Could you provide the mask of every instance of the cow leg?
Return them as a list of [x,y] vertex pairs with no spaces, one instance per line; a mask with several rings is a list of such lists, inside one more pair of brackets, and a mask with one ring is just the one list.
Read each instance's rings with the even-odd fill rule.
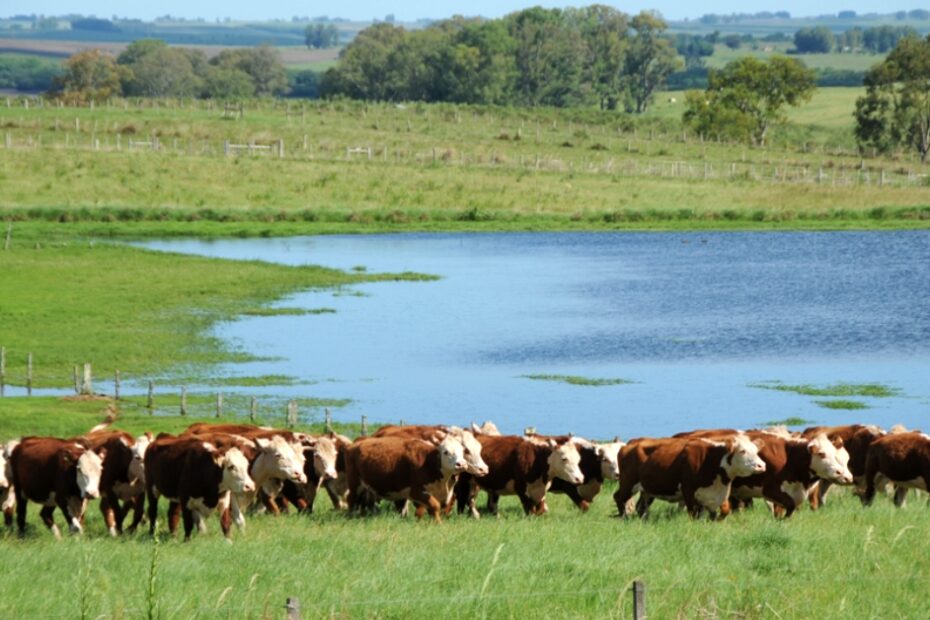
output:
[[344,510],[348,508],[347,495],[344,490],[340,490],[339,480],[327,479],[323,485],[335,510]]
[[498,513],[500,495],[494,491],[486,490],[487,498],[486,510],[491,514],[497,517]]
[[908,492],[908,488],[896,486],[894,488],[894,505],[900,508],[905,506]]
[[437,524],[441,523],[440,513],[442,509],[442,505],[437,498],[434,497],[427,492],[423,491],[416,502],[417,506],[416,511],[416,515],[419,520],[425,512],[429,512],[430,515]]
[[244,515],[240,505],[240,496],[235,494],[231,494],[230,505],[231,516],[236,526],[240,531],[244,531],[246,523]]
[[537,502],[526,494],[526,490],[525,487],[517,490],[517,494],[524,509],[525,515],[536,514]]
[[190,542],[191,537],[194,526],[194,514],[192,510],[186,506],[186,503],[183,497],[180,505],[181,515],[183,520],[184,530],[184,542]]
[[219,518],[222,531],[226,540],[231,540],[230,532],[233,521],[230,508],[228,506],[220,512],[220,516]]
[[[58,527],[54,522],[54,517],[55,505],[51,506],[43,506],[40,512],[40,518],[48,529],[52,532],[56,539],[61,540],[61,534]],[[18,520],[20,523],[20,534],[23,535],[25,527],[25,501],[17,505],[19,509],[20,504],[23,508],[22,512],[23,514],[21,521],[19,518],[19,510],[18,511]]]
[[56,498],[57,502],[69,525],[69,532],[79,534],[83,533],[83,525],[86,506],[86,500],[79,498],[71,497],[73,498]]
[[14,522],[13,509],[8,507],[3,508],[4,521],[5,527],[9,529],[13,527]]
[[[131,534],[135,532],[143,517],[144,511],[145,496],[142,494],[138,494],[130,501],[133,511],[133,518],[127,531]],[[124,505],[123,515],[127,514],[127,509]]]
[[169,532],[173,534],[176,532],[181,514],[182,505],[178,502],[172,501],[169,504],[167,516]]
[[[150,529],[150,535],[154,537],[157,523],[158,501],[158,497],[155,493],[153,488],[149,488],[146,492],[148,500],[148,517]],[[139,520],[138,515],[134,518],[133,530],[138,523]]]
[[564,492],[581,511],[585,512],[590,508],[590,503],[581,495],[576,486],[572,486],[567,489]]
[[99,501],[100,510],[111,537],[116,537],[117,533],[117,514],[120,510],[118,498],[111,502],[109,495],[102,495]]
[[260,491],[260,495],[261,503],[269,513],[273,516],[279,516],[281,511],[280,511],[276,501],[263,491]]
[[833,486],[832,482],[825,480],[820,480],[816,482],[809,495],[809,505],[812,510],[817,510],[825,504],[828,493]]
[[776,519],[781,518],[788,519],[796,509],[798,505],[794,497],[784,491],[779,487],[774,486],[764,489],[764,496],[766,500],[773,503],[772,509],[773,515]]
[[27,506],[26,505],[26,497],[20,494],[17,486],[16,491],[16,516],[18,532],[20,537],[25,536]]
[[613,498],[617,507],[619,517],[627,517],[629,513],[628,503],[632,496],[636,481],[631,479],[626,479],[621,476],[617,491],[614,493]]
[[[395,509],[399,514],[402,518],[406,518],[409,514],[409,508],[407,500],[396,500],[394,503]],[[416,516],[418,518],[422,517],[422,513],[420,513],[420,509],[419,504],[416,511],[417,512]]]

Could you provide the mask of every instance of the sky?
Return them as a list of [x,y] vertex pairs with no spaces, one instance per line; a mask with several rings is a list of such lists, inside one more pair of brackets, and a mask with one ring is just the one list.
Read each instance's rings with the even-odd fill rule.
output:
[[[105,0],[64,1],[60,0],[4,0],[0,5],[0,16],[28,14],[60,15],[69,13],[94,14],[99,17],[119,16],[149,20],[166,14],[188,18],[226,18],[256,20],[278,18],[289,19],[295,15],[312,17],[325,15],[367,21],[393,13],[398,21],[414,21],[421,18],[445,18],[456,14],[496,17],[534,5],[549,7],[581,6],[594,4],[595,0],[583,2],[535,2],[527,0],[434,0],[428,3],[411,0],[350,0],[342,2],[295,2],[291,0],[264,0],[260,2],[209,0],[161,0],[149,3],[110,2]],[[901,9],[923,8],[927,3],[915,4],[913,0],[891,3],[879,0],[820,0],[814,3],[807,0],[708,0],[698,3],[681,0],[635,0],[621,4],[601,1],[627,13],[635,13],[641,10],[657,10],[667,19],[697,18],[706,13],[722,13],[788,10],[793,16],[807,16],[849,10],[865,13],[871,12],[888,13]]]

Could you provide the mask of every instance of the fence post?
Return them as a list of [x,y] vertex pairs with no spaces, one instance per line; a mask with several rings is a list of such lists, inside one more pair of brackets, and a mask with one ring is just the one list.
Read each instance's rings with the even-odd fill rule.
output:
[[253,395],[250,399],[250,421],[254,422],[256,418],[257,410],[257,403],[256,399]]
[[83,368],[83,379],[81,387],[81,395],[92,395],[92,363],[84,363]]
[[224,156],[229,156],[230,150],[230,143],[228,139],[224,141]]
[[299,599],[295,597],[288,597],[286,600],[286,616],[287,620],[300,620],[301,616]]
[[186,416],[188,412],[187,409],[187,390],[186,386],[181,386],[180,403],[180,416]]
[[73,366],[73,377],[72,375],[74,391],[76,395],[80,394],[80,385],[78,375],[78,367],[75,363]]
[[332,416],[330,411],[327,407],[324,411],[325,427],[325,433],[333,433],[332,420]]
[[363,415],[361,417],[361,426],[360,434],[363,438],[368,435],[367,420],[367,416]]
[[218,392],[216,396],[216,418],[222,417],[223,402],[223,398],[222,393]]
[[146,406],[150,414],[154,413],[153,412],[154,402],[154,383],[150,380],[148,383],[147,402]]
[[6,364],[6,351],[5,347],[0,347],[0,397],[3,397],[5,394],[5,386]]
[[293,428],[297,424],[298,410],[298,404],[296,400],[290,400],[287,405],[287,424],[289,428]]
[[278,156],[283,159],[285,156],[285,143],[283,139],[279,139],[278,144]]
[[638,580],[633,582],[632,588],[633,598],[633,620],[645,620],[646,616],[645,596],[645,584]]
[[27,356],[27,375],[26,379],[27,383],[27,396],[32,396],[33,368],[33,355],[30,351]]
[[117,401],[120,399],[120,371],[116,368],[114,378],[114,400]]
[[13,226],[12,221],[8,223],[8,225],[4,245],[4,251],[8,251],[10,246],[11,240],[12,228]]

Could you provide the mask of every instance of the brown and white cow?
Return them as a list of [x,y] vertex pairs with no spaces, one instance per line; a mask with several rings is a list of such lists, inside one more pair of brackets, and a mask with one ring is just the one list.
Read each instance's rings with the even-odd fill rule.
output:
[[[841,440],[842,444],[849,456],[848,468],[853,477],[855,488],[860,495],[865,489],[865,465],[869,447],[874,441],[888,434],[882,429],[873,425],[852,424],[837,426],[819,426],[806,428],[802,432],[803,437],[810,438],[823,433],[832,441]],[[812,508],[816,508],[825,503],[827,494],[832,484],[825,480],[820,483],[816,493],[812,493],[810,498]]]
[[230,441],[221,446],[194,436],[178,437],[161,434],[149,445],[145,455],[145,481],[151,535],[155,534],[158,498],[163,497],[169,500],[168,519],[169,531],[174,532],[177,527],[179,510],[183,519],[186,541],[190,539],[195,523],[202,532],[205,518],[214,510],[218,510],[223,534],[229,540],[231,520],[229,508],[232,494],[252,493],[257,489],[249,474],[249,463],[243,452]]
[[453,436],[462,444],[467,467],[466,472],[475,475],[483,475],[487,473],[488,467],[481,456],[482,446],[471,431],[456,426],[406,425],[386,425],[379,428],[371,437],[394,437],[419,438],[438,446],[447,436]]
[[74,441],[84,440],[90,448],[96,451],[106,450],[99,487],[100,493],[100,508],[109,532],[113,537],[122,532],[122,525],[127,509],[132,507],[136,516],[132,523],[137,523],[142,513],[144,504],[144,467],[143,462],[145,450],[151,440],[151,434],[143,435],[137,439],[125,432],[104,430],[90,433]]
[[286,502],[295,505],[299,512],[312,513],[316,496],[319,490],[325,483],[338,477],[337,464],[339,450],[335,440],[328,435],[314,436],[307,435],[303,442],[303,455],[305,459],[304,472],[308,481],[302,485],[290,480],[284,481],[279,495],[278,502]]
[[786,439],[781,436],[759,431],[750,431],[746,434],[755,441],[762,443],[758,454],[765,464],[764,472],[734,479],[730,496],[743,500],[761,497],[783,508],[785,518],[789,517],[808,497],[817,484],[823,482],[847,485],[852,483],[853,477],[846,465],[848,457],[841,440],[830,441],[824,433],[808,439]]
[[741,432],[718,441],[712,439],[687,437],[660,439],[641,439],[632,441],[620,451],[620,470],[619,487],[614,497],[620,516],[628,516],[629,502],[634,493],[639,491],[643,500],[640,504],[639,513],[644,517],[653,498],[676,502],[683,501],[691,516],[696,518],[704,508],[714,517],[728,499],[733,479],[763,472],[766,466],[759,456],[759,446]]
[[14,488],[18,529],[21,536],[25,534],[27,501],[32,501],[43,505],[39,516],[56,537],[60,539],[60,532],[53,518],[55,507],[59,507],[66,519],[72,533],[81,533],[83,529],[83,519],[87,501],[99,497],[99,486],[102,470],[102,458],[106,456],[104,448],[98,454],[82,443],[51,437],[25,437],[12,449],[11,460],[12,484]]
[[421,518],[425,512],[429,513],[437,523],[441,521],[440,513],[443,506],[448,504],[453,491],[455,476],[465,471],[467,467],[463,446],[455,436],[448,435],[437,445],[420,439],[400,437],[371,437],[356,441],[346,451],[346,469],[349,488],[349,511],[360,511],[371,510],[378,499],[385,499],[396,502],[409,500],[416,505],[416,517]]
[[551,439],[559,443],[570,441],[576,445],[580,455],[579,466],[584,477],[584,483],[576,485],[560,478],[554,478],[550,487],[549,492],[566,494],[580,510],[586,511],[600,491],[605,480],[617,480],[619,476],[619,465],[618,460],[620,448],[625,444],[616,439],[612,442],[604,443],[595,443],[582,438],[571,436],[555,436],[531,435],[537,439],[547,440]]
[[[861,500],[866,505],[870,505],[874,499],[876,489],[892,482],[898,489],[904,490],[913,488],[925,491],[930,490],[930,437],[918,431],[900,433],[889,434],[872,442],[868,450],[865,468],[865,479],[866,487]],[[894,504],[899,507],[903,505],[907,492],[895,492]]]
[[488,473],[483,476],[463,475],[456,489],[459,512],[464,512],[466,505],[474,518],[480,517],[474,502],[479,489],[485,490],[488,494],[488,508],[492,514],[497,514],[497,499],[502,495],[516,495],[520,500],[526,514],[542,514],[546,512],[545,497],[553,479],[560,478],[574,485],[584,484],[585,479],[580,467],[581,458],[577,445],[569,440],[559,446],[555,440],[535,441],[527,437],[480,435],[477,438],[482,447],[482,457],[488,467]]

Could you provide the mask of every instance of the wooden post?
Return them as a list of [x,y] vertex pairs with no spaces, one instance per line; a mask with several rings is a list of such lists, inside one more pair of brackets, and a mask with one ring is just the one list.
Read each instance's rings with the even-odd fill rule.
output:
[[633,620],[645,620],[646,616],[645,594],[645,586],[643,582],[639,581],[634,581],[632,586],[633,600]]
[[216,418],[222,417],[223,402],[223,398],[222,393],[218,392],[216,396]]
[[224,141],[224,154],[225,156],[229,156],[230,150],[230,143],[228,139]]
[[150,414],[153,412],[154,402],[154,383],[150,380],[148,383],[147,404],[147,408]]
[[0,347],[0,397],[4,397],[5,387],[6,363],[6,351],[5,347]]
[[92,363],[84,363],[83,368],[83,380],[81,386],[81,395],[92,395]]
[[117,401],[120,399],[120,389],[121,385],[120,380],[120,371],[116,368],[114,378],[114,400]]
[[332,420],[332,416],[330,411],[327,407],[324,411],[325,429],[325,433],[333,433]]
[[283,139],[279,139],[278,144],[278,157],[283,159],[285,156],[285,143]]
[[253,395],[250,399],[250,421],[254,422],[256,418],[257,410],[257,400]]
[[290,429],[296,426],[298,415],[298,404],[296,400],[289,400],[287,407],[287,424]]
[[300,620],[301,616],[299,599],[295,597],[288,597],[286,600],[286,616],[287,620]]
[[11,241],[12,229],[13,226],[12,221],[8,223],[8,225],[4,245],[4,251],[8,251],[10,246]]
[[186,416],[188,412],[187,407],[187,390],[186,386],[181,386],[180,403],[180,416]]
[[367,420],[367,416],[363,415],[361,417],[361,426],[360,434],[363,438],[368,435]]
[[11,149],[12,145],[12,140],[11,135],[8,131],[5,136],[5,147],[7,150]]
[[27,385],[27,396],[32,396],[33,366],[33,355],[30,351],[27,356],[27,375],[26,379]]

